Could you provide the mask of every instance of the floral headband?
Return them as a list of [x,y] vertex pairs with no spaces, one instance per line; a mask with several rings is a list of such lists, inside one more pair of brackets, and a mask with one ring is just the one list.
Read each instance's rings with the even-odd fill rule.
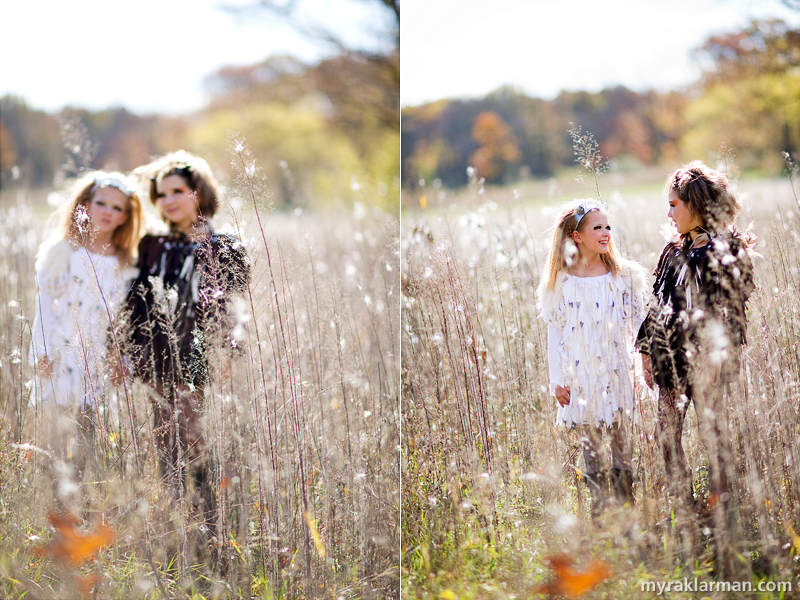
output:
[[89,194],[92,195],[101,188],[106,187],[112,187],[117,189],[125,195],[128,200],[135,193],[135,189],[121,179],[113,177],[104,177],[106,178],[97,179],[92,187]]
[[581,202],[576,211],[576,229],[580,222],[583,217],[590,212],[597,210],[606,211],[607,209],[607,205],[603,203],[598,202],[594,200],[588,200]]

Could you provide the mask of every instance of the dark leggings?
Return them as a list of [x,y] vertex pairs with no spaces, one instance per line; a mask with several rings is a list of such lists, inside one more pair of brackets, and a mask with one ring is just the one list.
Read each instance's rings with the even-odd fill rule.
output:
[[705,387],[702,393],[693,393],[690,398],[673,388],[659,388],[658,413],[658,438],[664,459],[670,493],[693,502],[692,479],[682,444],[683,427],[687,410],[690,402],[694,402],[699,428],[700,439],[704,446],[709,459],[710,491],[715,501],[719,500],[727,503],[730,498],[730,487],[726,464],[730,464],[730,444],[727,421],[727,412],[724,406],[722,390],[726,386],[719,384]]

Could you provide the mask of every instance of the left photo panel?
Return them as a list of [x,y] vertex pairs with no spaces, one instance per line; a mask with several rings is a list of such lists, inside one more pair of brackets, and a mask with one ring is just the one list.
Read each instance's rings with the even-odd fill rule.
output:
[[[0,596],[7,598],[400,598],[400,210],[399,1],[254,1],[167,3],[143,0],[134,11],[81,1],[53,9],[44,21],[34,5],[6,8],[9,33],[0,40],[3,74],[0,90],[0,445]],[[44,43],[30,48],[33,24]]]

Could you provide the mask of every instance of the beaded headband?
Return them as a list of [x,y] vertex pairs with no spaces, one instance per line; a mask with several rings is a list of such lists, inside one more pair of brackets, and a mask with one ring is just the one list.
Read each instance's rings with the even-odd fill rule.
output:
[[123,193],[128,200],[135,193],[135,189],[119,178],[111,177],[107,177],[95,181],[95,182],[90,191],[90,195],[92,195],[101,188],[106,187],[113,187]]
[[586,200],[579,205],[576,211],[576,229],[580,222],[583,217],[590,212],[597,210],[605,211],[607,210],[607,206],[596,201],[592,200]]

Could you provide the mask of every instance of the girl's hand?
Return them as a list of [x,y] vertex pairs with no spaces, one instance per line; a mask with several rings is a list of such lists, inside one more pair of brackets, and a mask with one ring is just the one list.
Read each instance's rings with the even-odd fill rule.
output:
[[650,389],[654,389],[654,382],[652,372],[652,361],[649,355],[643,354],[641,356],[644,374],[645,383]]
[[52,377],[53,369],[53,365],[51,360],[45,356],[37,360],[36,367],[38,372],[41,377],[49,378]]
[[570,387],[568,386],[562,387],[556,384],[555,391],[556,399],[561,407],[564,407],[570,404]]

